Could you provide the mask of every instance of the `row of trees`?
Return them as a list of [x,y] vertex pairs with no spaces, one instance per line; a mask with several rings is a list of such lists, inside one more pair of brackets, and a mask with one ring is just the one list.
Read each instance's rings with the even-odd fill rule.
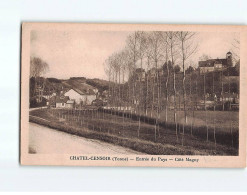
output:
[[[147,116],[149,111],[150,116],[156,118],[156,124],[160,123],[161,111],[165,111],[165,122],[168,122],[168,110],[172,107],[174,122],[176,125],[176,135],[177,133],[177,112],[178,108],[183,110],[184,115],[183,119],[185,124],[187,123],[188,108],[193,109],[193,115],[198,100],[204,100],[204,106],[206,111],[206,98],[208,93],[213,94],[213,102],[216,95],[233,92],[238,93],[238,85],[235,86],[235,83],[230,83],[230,78],[226,84],[224,78],[225,70],[199,75],[199,70],[192,67],[195,66],[190,59],[197,51],[196,33],[187,31],[171,32],[162,32],[158,31],[146,32],[139,31],[131,33],[126,41],[126,45],[124,49],[114,53],[105,61],[105,70],[108,76],[109,84],[108,105],[115,108],[124,110],[129,110],[140,115],[144,114]],[[155,124],[155,129],[159,130],[159,126]],[[180,106],[182,103],[182,109]]]
[[[197,51],[197,45],[193,42],[196,35],[194,32],[183,31],[175,32],[164,32],[155,31],[151,32],[135,32],[128,37],[126,42],[126,46],[123,50],[113,54],[106,60],[106,71],[108,75],[109,81],[113,81],[115,84],[110,87],[109,102],[113,105],[122,107],[124,91],[127,91],[127,97],[125,103],[129,107],[134,108],[134,112],[140,112],[140,103],[142,98],[152,99],[151,112],[151,116],[156,105],[156,114],[157,122],[160,118],[161,106],[161,98],[162,90],[165,89],[165,109],[167,113],[169,97],[172,95],[174,96],[174,120],[176,123],[176,97],[177,93],[176,88],[176,74],[181,68],[176,64],[180,62],[182,70],[183,99],[186,99],[185,81],[186,75],[186,64],[188,64],[189,58]],[[166,71],[166,77],[165,86],[161,86],[162,83],[160,67],[165,63]],[[169,94],[168,86],[172,75],[173,81],[173,94]],[[187,121],[186,106],[186,101],[183,101],[185,122]],[[144,69],[150,73],[151,77],[145,77]],[[146,88],[146,94],[143,94],[143,88]],[[144,111],[147,115],[147,105]],[[146,81],[143,87],[143,79]],[[139,73],[136,72],[139,67]],[[166,113],[166,121],[167,119],[167,114]]]

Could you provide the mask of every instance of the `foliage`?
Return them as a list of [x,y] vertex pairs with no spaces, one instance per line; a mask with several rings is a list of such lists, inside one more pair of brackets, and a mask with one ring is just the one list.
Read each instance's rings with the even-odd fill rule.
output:
[[31,57],[30,60],[30,77],[35,77],[33,78],[39,77],[43,74],[47,72],[49,69],[49,67],[47,63],[40,58],[38,57]]

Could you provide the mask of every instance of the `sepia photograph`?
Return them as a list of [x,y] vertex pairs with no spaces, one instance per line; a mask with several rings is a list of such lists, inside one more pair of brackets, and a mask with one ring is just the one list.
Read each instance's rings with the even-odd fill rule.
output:
[[82,0],[78,1],[62,0],[12,0],[6,1],[0,0],[0,59],[1,63],[0,102],[0,191],[23,192],[114,192],[128,192],[132,193],[145,192],[236,192],[247,191],[247,17],[247,0],[186,0],[144,0],[140,1],[126,0]]
[[111,166],[221,166],[245,167],[245,159],[242,155],[245,149],[245,133],[240,134],[240,62],[241,34],[244,28],[238,27],[211,26],[147,25],[120,25],[74,24],[24,23],[22,27],[22,86],[21,107],[22,113],[21,140],[21,160],[23,164],[37,164]]

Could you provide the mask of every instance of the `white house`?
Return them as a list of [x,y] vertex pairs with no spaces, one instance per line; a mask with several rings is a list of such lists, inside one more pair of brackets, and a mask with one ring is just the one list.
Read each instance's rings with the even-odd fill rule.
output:
[[72,99],[71,101],[68,96],[52,96],[54,97],[50,98],[49,102],[50,106],[52,106],[56,108],[74,108],[75,104],[75,100]]
[[52,93],[47,94],[43,93],[43,97],[47,99],[48,100],[52,97],[56,96],[56,93],[54,92]]
[[56,106],[54,107],[59,108],[66,108],[66,103],[69,99],[69,97],[67,96],[56,96],[55,104]]
[[76,104],[91,105],[92,101],[96,99],[96,95],[94,91],[89,89],[85,92],[83,92],[78,89],[73,88],[75,89],[71,89],[63,94],[65,95],[63,96],[69,96],[70,99],[74,99]]
[[198,62],[199,66],[200,73],[203,73],[212,72],[216,70],[220,70],[224,68],[231,67],[232,67],[232,54],[233,53],[229,52],[226,54],[226,58],[218,59],[219,58],[215,59],[209,59],[204,61],[200,61]]
[[75,102],[75,100],[68,100],[66,103],[66,108],[74,108]]

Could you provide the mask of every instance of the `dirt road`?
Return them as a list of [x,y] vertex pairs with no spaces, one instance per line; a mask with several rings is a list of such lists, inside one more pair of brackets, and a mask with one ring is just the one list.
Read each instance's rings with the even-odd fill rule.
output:
[[31,153],[50,154],[128,154],[126,155],[135,154],[141,154],[140,152],[134,151],[130,149],[119,146],[114,145],[96,140],[88,139],[81,137],[62,132],[46,127],[33,123],[29,123],[29,150]]

